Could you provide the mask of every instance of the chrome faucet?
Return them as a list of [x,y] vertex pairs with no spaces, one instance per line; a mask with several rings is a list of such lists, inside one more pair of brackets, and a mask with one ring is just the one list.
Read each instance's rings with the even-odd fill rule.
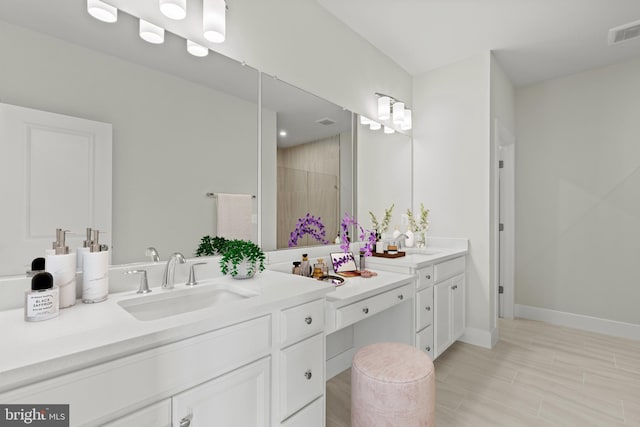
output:
[[160,259],[159,255],[157,251],[154,247],[147,247],[146,250],[145,255],[151,257],[151,259],[154,263],[160,261]]
[[399,249],[403,248],[406,244],[406,240],[408,237],[405,233],[401,233],[396,239],[396,241],[398,248]]
[[164,271],[161,285],[163,289],[173,289],[174,285],[175,266],[176,262],[182,264],[186,263],[184,256],[179,252],[174,252],[170,257],[166,264]]

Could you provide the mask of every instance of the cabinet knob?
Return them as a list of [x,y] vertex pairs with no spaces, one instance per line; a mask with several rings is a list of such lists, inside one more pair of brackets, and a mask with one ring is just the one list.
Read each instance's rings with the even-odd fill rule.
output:
[[459,286],[456,285],[452,286],[452,290],[456,290],[458,287]]
[[431,347],[430,346],[426,346],[425,349],[428,353],[431,349]]
[[190,413],[189,415],[188,415],[180,420],[179,426],[182,427],[189,427],[191,422],[192,416]]
[[430,306],[426,306],[425,309],[426,311],[430,311],[431,309],[431,307]]
[[427,280],[431,279],[431,275],[427,274],[429,275],[426,275],[426,279],[429,279]]
[[397,296],[398,299],[402,301],[404,298],[405,297],[401,294]]
[[311,370],[307,370],[304,374],[305,378],[308,380],[310,380],[312,377],[312,372]]
[[312,322],[312,317],[310,316],[306,317],[305,320],[306,324],[310,325]]
[[364,314],[368,314],[369,310],[369,309],[365,307],[365,308],[362,309],[362,310]]

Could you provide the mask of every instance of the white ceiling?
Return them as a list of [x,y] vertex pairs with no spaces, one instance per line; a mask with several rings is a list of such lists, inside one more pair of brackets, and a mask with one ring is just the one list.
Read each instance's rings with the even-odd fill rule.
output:
[[517,87],[625,60],[640,55],[640,38],[609,47],[607,39],[609,29],[640,19],[640,1],[636,0],[316,0],[325,8],[392,59],[413,76],[490,50],[494,51],[498,60],[507,74]]

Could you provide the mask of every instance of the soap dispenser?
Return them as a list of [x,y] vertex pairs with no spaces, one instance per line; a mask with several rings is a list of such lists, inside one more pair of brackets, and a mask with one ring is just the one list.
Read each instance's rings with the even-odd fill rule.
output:
[[415,242],[415,236],[410,227],[407,227],[407,230],[405,234],[407,236],[405,240],[405,245],[407,248],[411,248],[414,246]]
[[108,296],[108,269],[109,255],[107,246],[99,243],[100,230],[92,230],[93,234],[92,243],[88,252],[83,253],[83,270],[82,303],[98,303],[106,300]]
[[83,242],[83,246],[77,248],[77,269],[81,272],[83,269],[83,261],[84,253],[90,252],[90,249],[93,242],[92,239],[92,228],[88,227],[86,230],[86,238]]
[[56,229],[56,241],[53,242],[52,249],[46,251],[45,264],[45,270],[53,276],[54,284],[59,290],[59,308],[65,308],[75,305],[76,301],[76,264],[77,258],[75,253],[69,253],[69,249],[66,243],[66,234],[69,230]]

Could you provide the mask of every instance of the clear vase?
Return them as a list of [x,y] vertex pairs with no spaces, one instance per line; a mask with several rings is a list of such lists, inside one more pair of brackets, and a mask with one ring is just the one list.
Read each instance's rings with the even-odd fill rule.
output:
[[426,233],[424,232],[420,232],[418,233],[417,234],[416,243],[416,247],[419,248],[425,248],[426,246]]

